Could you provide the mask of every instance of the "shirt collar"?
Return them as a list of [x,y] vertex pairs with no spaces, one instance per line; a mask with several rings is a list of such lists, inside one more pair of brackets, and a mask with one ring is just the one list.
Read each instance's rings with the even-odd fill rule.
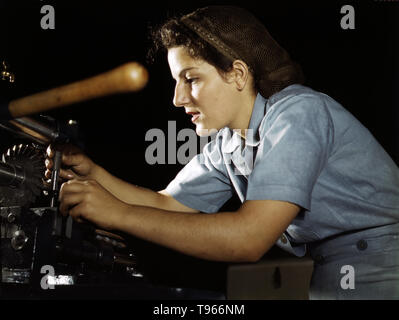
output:
[[266,106],[267,100],[263,96],[258,93],[255,101],[248,129],[246,133],[246,142],[245,140],[246,145],[253,147],[258,145],[260,141],[259,132],[259,127],[266,113]]
[[[249,146],[253,147],[258,145],[260,141],[259,132],[258,133],[259,127],[266,113],[266,106],[267,100],[263,96],[258,93],[255,101],[248,129],[246,135],[245,144]],[[242,139],[240,135],[229,128],[225,128],[223,133],[224,143],[222,143],[222,153],[231,153],[237,148],[241,145]]]

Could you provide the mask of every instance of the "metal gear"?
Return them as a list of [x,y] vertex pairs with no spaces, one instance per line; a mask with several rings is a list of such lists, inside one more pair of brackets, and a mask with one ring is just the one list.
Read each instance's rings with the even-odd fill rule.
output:
[[43,149],[32,144],[18,144],[20,145],[15,145],[7,150],[2,156],[1,161],[4,163],[22,168],[25,177],[24,181],[17,186],[0,186],[0,207],[13,206],[21,206],[23,207],[30,206],[41,193],[44,188],[44,177],[45,169],[44,160],[45,158]]

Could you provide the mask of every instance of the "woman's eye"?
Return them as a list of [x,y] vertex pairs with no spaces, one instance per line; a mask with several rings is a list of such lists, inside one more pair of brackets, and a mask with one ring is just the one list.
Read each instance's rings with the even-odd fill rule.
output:
[[195,83],[198,78],[186,78],[186,82],[190,84],[193,83]]

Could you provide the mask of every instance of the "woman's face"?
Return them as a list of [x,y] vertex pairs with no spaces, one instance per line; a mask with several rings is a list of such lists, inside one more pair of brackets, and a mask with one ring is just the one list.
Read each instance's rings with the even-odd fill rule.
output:
[[172,76],[176,82],[173,102],[176,107],[184,107],[187,114],[191,115],[191,120],[196,126],[196,133],[200,136],[205,136],[214,133],[214,129],[218,130],[227,126],[233,129],[239,129],[234,125],[238,124],[237,120],[239,116],[240,109],[239,92],[236,88],[235,82],[230,80],[227,74],[225,78],[219,73],[215,67],[200,59],[195,59],[191,57],[183,47],[175,47],[168,50],[168,60]]

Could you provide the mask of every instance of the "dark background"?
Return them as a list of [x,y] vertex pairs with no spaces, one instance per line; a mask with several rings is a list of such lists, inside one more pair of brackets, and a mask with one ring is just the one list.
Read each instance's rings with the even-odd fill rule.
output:
[[[115,175],[129,182],[156,190],[163,189],[183,166],[179,164],[148,165],[143,154],[151,142],[145,142],[145,134],[149,129],[158,128],[167,133],[168,120],[177,120],[177,129],[195,128],[182,109],[174,108],[172,102],[174,83],[170,75],[165,55],[160,57],[154,64],[147,64],[146,55],[152,43],[148,36],[149,26],[156,26],[169,16],[189,12],[196,8],[209,4],[235,4],[249,9],[264,23],[273,36],[303,68],[309,86],[330,95],[356,116],[373,134],[397,163],[399,159],[398,96],[398,58],[399,2],[363,0],[359,1],[209,1],[171,1],[160,3],[154,1],[142,2],[117,0],[100,2],[34,0],[30,1],[2,0],[0,4],[0,59],[5,59],[16,76],[15,84],[0,83],[0,96],[10,99],[27,95],[69,83],[98,74],[130,61],[138,61],[148,68],[150,79],[148,86],[142,92],[108,97],[73,105],[47,114],[63,121],[74,119],[78,121],[85,150],[94,160]],[[47,3],[55,7],[55,30],[42,30],[40,26],[41,17],[40,8]],[[355,30],[344,30],[340,28],[341,7],[347,3],[355,7]],[[5,133],[0,132],[0,144],[3,149],[13,144]],[[238,205],[234,201],[228,205]]]

